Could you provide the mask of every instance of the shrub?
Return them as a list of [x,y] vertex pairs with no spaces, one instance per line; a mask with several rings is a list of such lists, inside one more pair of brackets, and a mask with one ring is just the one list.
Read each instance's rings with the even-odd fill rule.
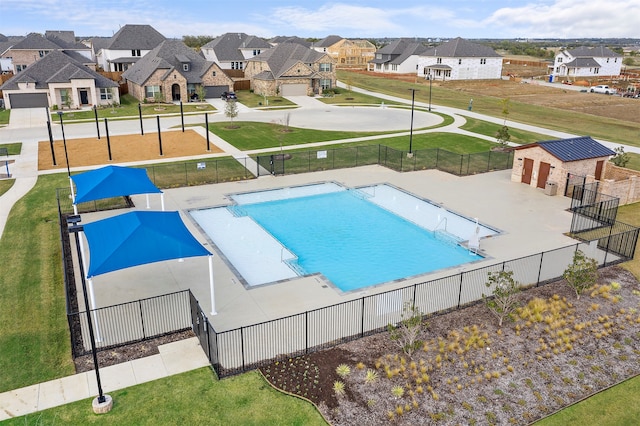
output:
[[336,368],[336,372],[340,377],[344,378],[348,376],[350,374],[351,370],[349,366],[345,364],[341,364],[337,367]]
[[587,289],[595,285],[598,277],[597,266],[598,266],[596,260],[588,257],[580,250],[577,250],[574,254],[572,264],[564,271],[563,276],[569,286],[573,288],[576,294],[577,299],[579,299],[581,294]]
[[333,385],[333,388],[336,395],[341,396],[339,395],[344,395],[345,391],[345,385],[343,382],[339,381],[335,381]]
[[488,280],[485,285],[489,288],[494,287],[493,292],[493,298],[483,294],[482,296],[488,309],[498,318],[500,328],[504,319],[510,317],[512,312],[518,307],[518,298],[520,291],[520,284],[513,279],[513,271],[502,271],[498,272],[490,272],[488,275]]
[[405,303],[403,310],[402,318],[399,324],[395,326],[390,323],[387,327],[391,338],[407,355],[411,356],[414,351],[422,347],[423,343],[422,341],[418,339],[423,326],[427,324],[423,320],[423,315],[417,307],[408,303]]

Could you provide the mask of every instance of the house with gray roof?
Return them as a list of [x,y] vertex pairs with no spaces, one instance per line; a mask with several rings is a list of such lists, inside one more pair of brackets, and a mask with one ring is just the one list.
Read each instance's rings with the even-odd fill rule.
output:
[[318,52],[296,43],[282,43],[246,61],[245,77],[249,79],[254,93],[266,96],[301,96],[319,94],[324,90],[334,88],[336,83],[335,61],[325,53]]
[[466,80],[489,79],[500,79],[502,72],[502,57],[491,48],[487,46],[469,41],[458,37],[429,49],[421,54],[418,61],[417,76],[437,80]]
[[548,184],[552,184],[560,194],[564,194],[569,175],[586,177],[591,176],[591,181],[599,181],[604,178],[609,157],[614,156],[615,152],[588,136],[582,136],[566,139],[542,141],[515,147],[514,162],[512,170],[511,181],[523,183],[536,188],[547,189]]
[[14,68],[13,67],[12,59],[10,56],[4,57],[3,54],[8,51],[11,47],[20,41],[25,37],[21,36],[10,36],[8,37],[0,33],[0,73],[13,73]]
[[200,87],[204,88],[207,97],[218,97],[225,91],[233,91],[233,80],[225,74],[218,64],[207,60],[195,52],[181,41],[168,39],[162,42],[124,72],[121,77],[127,82],[129,93],[142,102],[157,101],[167,102],[178,101],[188,101],[194,98]]
[[[3,96],[6,108],[19,108],[48,107],[53,109],[66,107],[73,108],[95,105],[107,105],[120,102],[118,84],[104,77],[82,63],[67,52],[59,50],[53,50],[20,72],[0,86]],[[78,58],[85,58],[80,54]]]
[[566,50],[560,50],[555,57],[553,68],[551,71],[555,79],[565,77],[583,77],[606,76],[616,76],[620,75],[621,71],[623,56],[603,46],[591,47],[582,46],[574,49]]
[[268,40],[268,41],[271,46],[275,46],[282,43],[295,43],[300,44],[311,49],[312,43],[302,38],[295,36],[276,36]]
[[[259,55],[266,50],[272,47],[267,41],[259,37],[242,33],[227,33],[218,37],[201,47],[201,51],[204,57],[209,61],[216,62],[224,71],[231,70],[240,71],[244,70],[246,62],[250,59]],[[242,72],[228,73],[235,77],[242,77]]]
[[[29,66],[41,59],[50,52],[55,51],[73,52],[72,54],[83,63],[88,66],[92,66],[93,62],[93,56],[90,48],[76,41],[72,31],[47,31],[44,36],[37,33],[31,33],[5,50],[0,56],[5,59],[10,58],[12,65],[12,71],[15,73],[21,72]],[[81,55],[85,59],[80,59]]]
[[379,49],[375,53],[375,58],[369,61],[368,70],[383,73],[396,73],[400,74],[415,73],[417,69],[417,64],[419,55],[426,51],[427,47],[420,43],[412,41],[409,39],[398,39]]
[[118,30],[110,39],[107,45],[100,43],[103,46],[95,52],[97,64],[105,71],[116,72],[121,72],[125,71],[133,64],[165,40],[165,37],[156,30],[151,25],[143,25],[127,24]]

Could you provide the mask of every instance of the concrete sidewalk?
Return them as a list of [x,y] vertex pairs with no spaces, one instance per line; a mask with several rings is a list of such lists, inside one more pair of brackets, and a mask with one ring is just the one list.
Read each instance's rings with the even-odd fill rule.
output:
[[[211,365],[210,364],[196,337],[158,346],[159,354],[107,367],[100,368],[100,373],[103,392],[106,393]],[[98,396],[97,384],[95,371],[86,372],[6,392],[0,394],[0,421],[21,416],[77,401]],[[87,410],[91,403],[87,402]]]

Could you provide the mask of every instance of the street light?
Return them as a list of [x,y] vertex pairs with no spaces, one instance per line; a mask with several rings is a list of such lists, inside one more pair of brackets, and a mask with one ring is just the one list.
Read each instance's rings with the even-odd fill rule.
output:
[[432,77],[430,73],[427,77],[429,81],[429,105],[428,110],[430,113],[431,109],[432,89]]
[[411,88],[412,89],[407,89],[412,91],[412,95],[411,114],[410,135],[409,153],[408,156],[411,157],[412,155],[412,140],[413,126],[414,116],[415,96],[415,92],[419,90],[415,89]]
[[67,167],[68,173],[69,179],[70,177],[70,169],[67,150],[66,141],[64,130],[63,117],[62,119],[63,113],[62,111],[58,111],[57,113],[59,117],[62,131],[63,143],[64,148]]
[[[82,288],[85,306],[85,310],[87,317],[87,321],[90,340],[94,366],[99,394],[97,398],[97,402],[99,405],[111,403],[111,398],[103,393],[99,371],[94,331],[90,312],[90,308],[86,286],[84,266],[83,263],[83,253],[81,252],[80,245],[79,233],[83,231],[83,226],[77,224],[82,220],[79,214],[67,216],[68,231],[74,234],[77,251],[77,257],[80,271]],[[109,406],[106,410],[107,412],[110,408]],[[94,412],[95,410],[95,403],[94,405]]]

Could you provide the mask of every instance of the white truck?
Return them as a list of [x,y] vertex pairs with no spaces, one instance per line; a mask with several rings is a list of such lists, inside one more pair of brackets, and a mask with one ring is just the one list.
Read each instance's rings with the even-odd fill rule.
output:
[[614,94],[617,92],[615,88],[612,88],[607,85],[599,85],[595,86],[591,86],[589,91],[592,93],[610,94]]

